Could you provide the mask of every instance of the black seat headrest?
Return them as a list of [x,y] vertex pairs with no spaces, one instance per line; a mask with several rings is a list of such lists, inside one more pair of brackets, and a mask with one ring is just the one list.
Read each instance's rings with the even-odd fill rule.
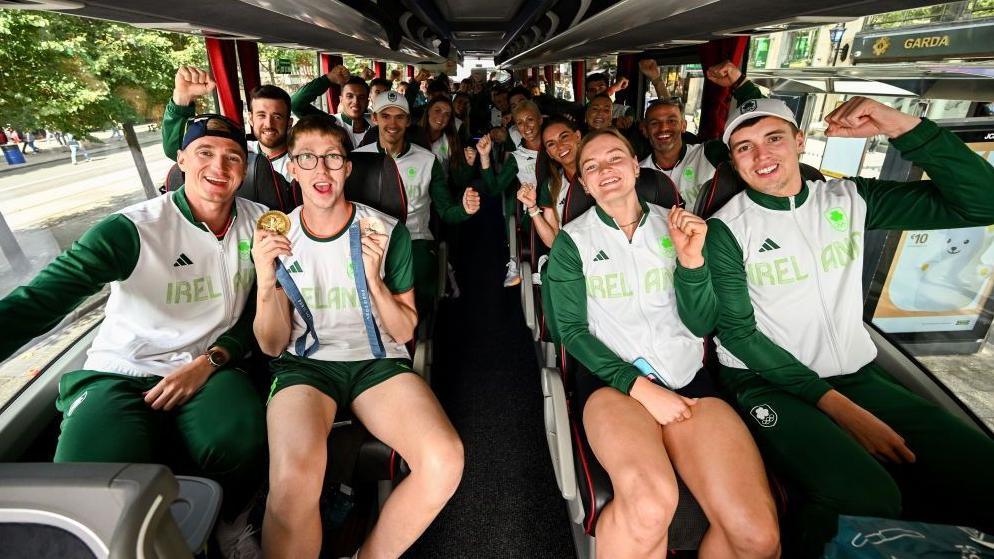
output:
[[[666,174],[654,169],[641,168],[635,184],[637,195],[646,202],[666,208],[684,204],[676,186]],[[585,192],[578,179],[574,179],[570,186],[561,218],[562,225],[581,215],[595,205],[594,198]]]
[[384,154],[376,152],[353,152],[348,156],[353,168],[346,182],[345,193],[347,200],[364,204],[397,219],[402,223],[406,223],[408,203],[406,191],[394,160]]
[[[729,162],[723,162],[717,168],[714,176],[701,191],[694,209],[695,214],[705,219],[713,215],[733,197],[748,187]],[[824,181],[825,177],[818,169],[800,162],[800,171],[803,181]]]

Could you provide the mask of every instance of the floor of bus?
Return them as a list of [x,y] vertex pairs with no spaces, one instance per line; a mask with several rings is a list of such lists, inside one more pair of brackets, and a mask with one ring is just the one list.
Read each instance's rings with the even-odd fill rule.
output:
[[466,467],[460,487],[439,517],[405,557],[516,558],[573,558],[574,554],[569,521],[563,499],[557,489],[544,431],[538,363],[521,310],[519,288],[502,288],[507,256],[498,202],[489,198],[480,213],[462,226],[453,257],[462,296],[443,302],[436,330],[432,386],[464,443]]

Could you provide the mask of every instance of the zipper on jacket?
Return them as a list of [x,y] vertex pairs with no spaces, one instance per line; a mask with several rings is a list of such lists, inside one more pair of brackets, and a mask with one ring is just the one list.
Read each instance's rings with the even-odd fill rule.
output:
[[[819,275],[816,268],[812,273],[815,279],[817,289],[824,323],[826,324],[829,340],[839,373],[843,373],[841,354],[839,350],[839,345],[831,319],[831,315],[826,302]],[[797,218],[795,200],[795,196],[790,196],[789,200],[791,216],[800,235],[811,256],[813,263],[818,261],[816,253],[800,225]],[[809,193],[809,199],[813,194]]]
[[215,239],[217,243],[221,274],[222,294],[225,306],[225,330],[229,329],[233,325],[234,305],[230,292],[233,287],[233,278],[229,276],[227,268],[225,247],[230,240],[232,233],[235,229],[236,225],[237,215],[232,217],[232,222],[227,230],[223,239]]

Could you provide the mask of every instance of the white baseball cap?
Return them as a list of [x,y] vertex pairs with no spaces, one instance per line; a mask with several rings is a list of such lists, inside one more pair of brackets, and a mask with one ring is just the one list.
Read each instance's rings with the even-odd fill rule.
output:
[[766,116],[773,116],[784,120],[797,127],[797,123],[792,111],[783,101],[763,98],[747,100],[741,104],[730,114],[723,133],[722,140],[727,145],[732,134],[740,125],[747,121]]
[[377,95],[372,104],[372,112],[377,113],[388,107],[395,107],[404,111],[405,113],[410,114],[409,106],[405,96],[396,91],[388,90]]

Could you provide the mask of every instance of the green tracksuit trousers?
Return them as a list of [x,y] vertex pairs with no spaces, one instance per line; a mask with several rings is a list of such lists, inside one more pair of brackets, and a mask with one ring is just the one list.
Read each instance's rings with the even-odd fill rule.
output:
[[119,374],[85,370],[66,373],[61,380],[57,408],[64,414],[54,462],[129,462],[166,464],[177,474],[198,475],[216,480],[224,490],[223,517],[230,519],[245,507],[261,484],[265,468],[266,433],[265,414],[262,402],[246,373],[233,367],[214,372],[201,389],[185,404],[170,411],[154,411],[144,400],[144,393],[161,381],[160,377],[132,377]]
[[994,528],[994,440],[903,387],[881,368],[871,363],[852,374],[825,379],[838,391],[897,431],[917,458],[913,464],[884,464],[873,457],[846,431],[816,407],[780,389],[748,370],[723,368],[720,376],[723,384],[731,390],[759,444],[764,460],[777,476],[802,493],[787,506],[793,511],[785,517],[785,557],[820,557],[825,543],[836,533],[838,514],[912,519],[969,526],[991,532]]

